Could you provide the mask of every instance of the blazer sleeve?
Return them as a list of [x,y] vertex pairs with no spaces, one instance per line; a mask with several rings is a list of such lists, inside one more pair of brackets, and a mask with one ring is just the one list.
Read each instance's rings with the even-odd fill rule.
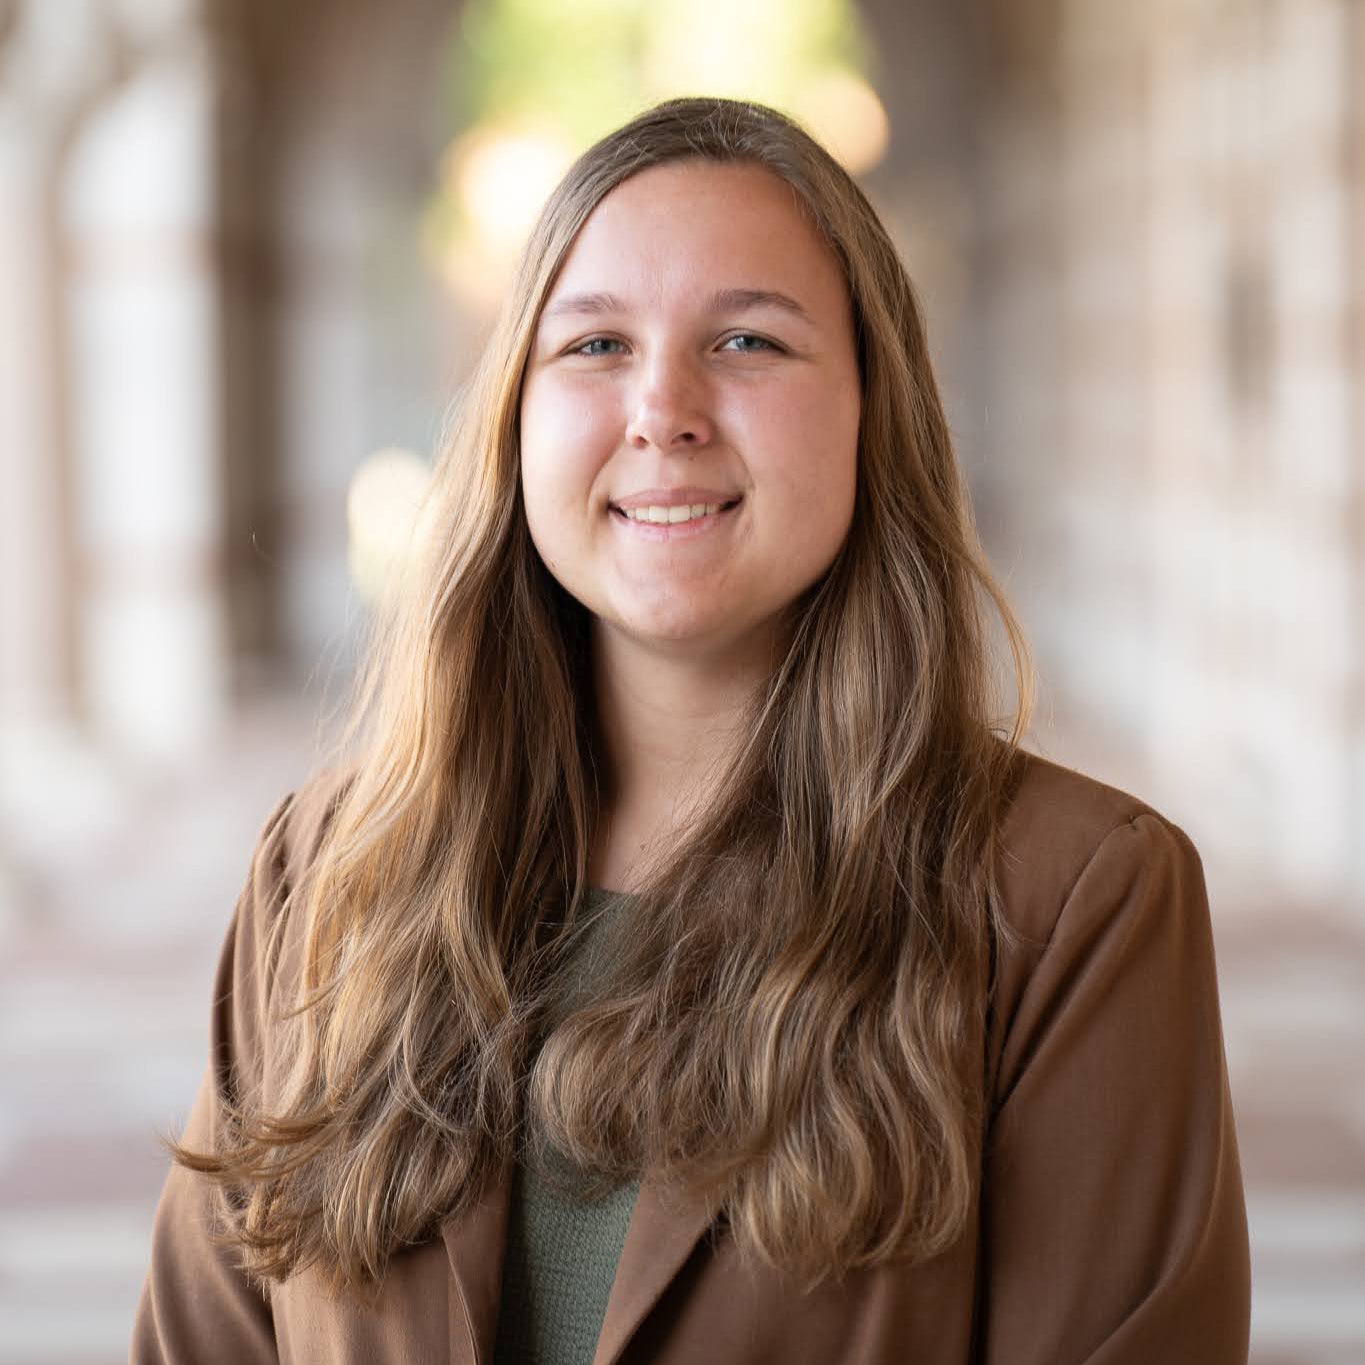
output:
[[1017,1001],[1000,1058],[994,1116],[987,1134],[982,1188],[983,1250],[979,1360],[989,1365],[1246,1365],[1249,1338],[1250,1268],[1244,1196],[1222,1036],[1210,918],[1201,861],[1185,833],[1155,813],[1144,811],[1104,836],[1065,900],[1050,938]]
[[[215,1224],[209,1178],[172,1163],[156,1210],[149,1265],[136,1312],[130,1352],[132,1365],[201,1365],[217,1361],[248,1365],[279,1360],[268,1295],[247,1280],[231,1251],[214,1244],[209,1235]],[[263,953],[266,933],[285,893],[285,832],[293,794],[282,799],[263,827],[218,960],[211,1013],[210,1050],[206,1070],[180,1141],[195,1150],[214,1150],[221,1131],[223,1099],[256,1092],[263,1073],[266,987]]]

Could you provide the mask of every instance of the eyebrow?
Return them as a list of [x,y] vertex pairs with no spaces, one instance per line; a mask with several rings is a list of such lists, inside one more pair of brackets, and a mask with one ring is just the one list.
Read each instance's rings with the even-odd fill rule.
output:
[[[765,307],[778,308],[813,326],[814,321],[807,309],[791,296],[776,290],[751,288],[729,288],[715,291],[705,301],[706,310],[713,313]],[[566,296],[550,304],[544,311],[545,318],[567,315],[589,315],[628,311],[627,305],[616,296],[606,292],[590,292]]]

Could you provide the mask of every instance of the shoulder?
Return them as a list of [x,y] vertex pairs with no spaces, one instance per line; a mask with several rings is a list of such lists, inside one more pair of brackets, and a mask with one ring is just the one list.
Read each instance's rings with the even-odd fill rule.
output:
[[1143,798],[1036,754],[1017,752],[1006,804],[1001,816],[996,866],[1002,914],[1010,928],[1016,930],[1029,945],[1044,946],[1053,935],[1064,907],[1078,889],[1087,889],[1101,872],[1132,877],[1171,859],[1198,867],[1198,855],[1185,832]]
[[1216,1017],[1216,982],[1210,916],[1200,856],[1183,830],[1139,797],[1037,756],[1022,754],[1000,832],[997,890],[1008,939],[995,941],[989,989],[987,1083],[998,1102],[1021,1088],[1021,1076],[1068,1053],[1062,1039],[1089,1036],[1088,1047],[1102,1051],[1110,1035],[1115,1057],[1131,1059],[1131,1039],[1151,1035],[1153,1014],[1173,1020],[1181,1009]]
[[299,884],[320,849],[333,817],[354,780],[354,769],[347,765],[334,765],[316,771],[278,800],[260,827],[252,857],[253,880],[263,884],[280,897]]
[[282,975],[295,980],[305,925],[294,909],[296,891],[320,849],[333,815],[351,782],[350,774],[334,767],[318,772],[279,799],[261,826],[218,962],[214,990],[213,1034],[215,1054],[232,1058],[233,1084],[241,1094],[259,1097],[272,1051],[272,1003],[278,999]]
[[273,977],[282,944],[281,931],[289,933],[283,921],[297,918],[288,911],[311,866],[317,857],[336,812],[355,777],[350,767],[333,766],[318,770],[279,799],[262,824],[252,852],[246,885],[238,903],[233,926],[239,971],[249,963],[260,976]]
[[275,823],[276,855],[284,879],[291,888],[298,885],[318,854],[336,813],[355,780],[355,769],[352,765],[336,764],[316,771],[284,798],[271,817]]

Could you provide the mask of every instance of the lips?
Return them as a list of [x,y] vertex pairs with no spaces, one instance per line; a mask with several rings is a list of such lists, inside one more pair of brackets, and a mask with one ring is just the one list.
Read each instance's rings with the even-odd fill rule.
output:
[[611,518],[624,529],[628,528],[631,534],[650,540],[672,540],[706,534],[719,525],[728,524],[732,514],[737,515],[742,498],[733,498],[725,503],[695,504],[676,504],[670,508],[656,503],[628,510],[615,506],[609,508]]
[[736,491],[696,486],[683,486],[670,489],[663,488],[642,490],[618,499],[609,499],[609,506],[616,510],[629,510],[652,506],[670,507],[683,505],[718,504],[724,507],[732,506],[740,500],[742,495]]

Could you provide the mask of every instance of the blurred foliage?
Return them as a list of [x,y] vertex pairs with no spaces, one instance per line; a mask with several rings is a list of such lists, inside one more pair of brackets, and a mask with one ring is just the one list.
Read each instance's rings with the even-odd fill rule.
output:
[[[423,228],[429,251],[458,289],[478,291],[468,283],[498,273],[495,241],[510,236],[517,201],[539,202],[576,153],[652,104],[682,94],[710,94],[752,99],[775,106],[810,126],[822,101],[840,100],[840,77],[868,90],[870,51],[850,0],[523,0],[469,0],[454,31],[448,56],[447,108],[452,144],[442,181],[428,206]],[[506,152],[495,170],[486,154],[490,147]],[[468,165],[481,154],[485,159],[472,175]]]
[[835,67],[864,73],[869,53],[851,0],[579,0],[469,0],[451,52],[451,111],[455,131],[483,123],[550,122],[581,148],[656,101],[680,94],[714,94],[752,98],[784,108],[796,107],[803,84]]

